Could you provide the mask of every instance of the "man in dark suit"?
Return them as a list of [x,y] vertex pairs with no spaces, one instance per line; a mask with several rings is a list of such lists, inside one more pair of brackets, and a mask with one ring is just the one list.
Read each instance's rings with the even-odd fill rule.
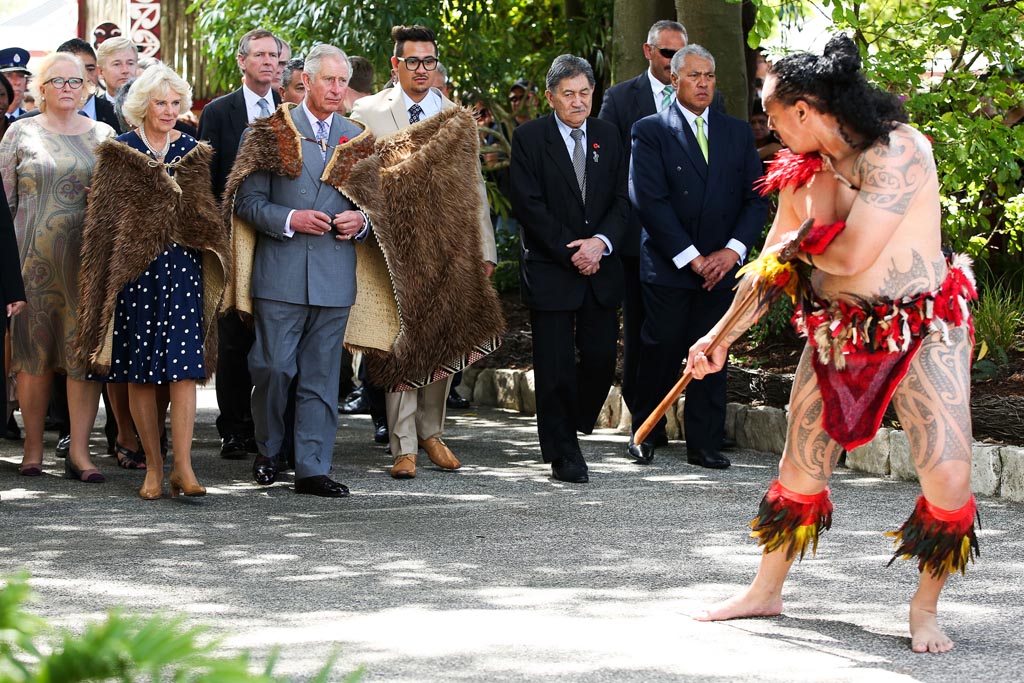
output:
[[[280,44],[274,34],[261,28],[246,33],[239,41],[237,59],[244,81],[238,90],[213,100],[203,109],[199,123],[199,138],[210,143],[215,152],[211,172],[214,195],[219,198],[223,194],[226,182],[235,160],[242,135],[249,123],[274,111],[280,102],[280,96],[272,87],[278,64]],[[254,333],[236,314],[221,317],[218,323],[219,342],[216,388],[219,411],[217,427],[222,440],[221,456],[227,458],[239,458],[258,451],[254,440],[250,396],[253,385],[247,362],[247,357],[254,341]]]
[[[613,86],[606,91],[598,118],[616,125],[625,148],[627,173],[631,146],[631,131],[634,123],[647,116],[662,112],[675,101],[675,90],[671,80],[671,58],[688,43],[686,28],[679,22],[661,19],[651,26],[642,49],[650,67],[636,77]],[[620,253],[624,271],[623,328],[623,342],[624,350],[622,391],[627,407],[634,413],[637,408],[636,402],[637,386],[636,375],[642,348],[640,336],[645,317],[640,282],[640,244],[641,228],[639,215],[631,210],[629,225]],[[716,92],[712,106],[725,114],[725,108],[720,93]],[[664,438],[664,432],[659,432],[657,437]]]
[[[633,124],[640,119],[659,112],[669,106],[675,99],[670,77],[670,64],[672,56],[687,43],[687,34],[683,24],[663,19],[650,28],[643,50],[650,67],[636,77],[613,86],[605,92],[599,118],[615,125],[619,132],[627,160],[627,174],[630,149],[630,135]],[[640,332],[644,319],[644,311],[640,288],[640,221],[636,212],[631,211],[628,230],[619,255],[624,270],[623,327],[623,345],[624,349],[622,391],[625,403],[632,413],[636,411],[636,372],[641,351]]]
[[[256,482],[270,485],[277,477],[278,457],[286,437],[285,412],[291,385],[295,380],[294,458],[296,492],[327,497],[347,497],[349,489],[329,477],[337,426],[337,400],[341,358],[340,349],[356,290],[354,237],[364,235],[369,221],[344,195],[321,179],[328,161],[328,150],[338,159],[333,141],[356,139],[364,129],[336,114],[348,83],[349,67],[346,55],[336,47],[322,44],[313,48],[306,57],[303,76],[307,94],[302,104],[290,110],[291,121],[301,137],[302,172],[294,178],[262,165],[247,175],[235,194],[234,213],[259,232],[253,264],[251,291],[256,334],[249,361],[255,385],[251,399],[259,451],[254,467]],[[238,157],[241,173],[247,173],[250,157],[257,163],[269,155],[254,135],[246,137]],[[288,132],[285,109],[259,124]]]
[[[715,86],[715,58],[705,49],[693,43],[675,53],[671,66],[676,102],[658,114],[641,119],[633,126],[629,194],[642,223],[640,278],[646,318],[642,330],[643,352],[637,372],[638,389],[632,423],[635,432],[674,384],[689,347],[719,320],[731,303],[736,270],[762,232],[767,216],[767,202],[752,188],[762,170],[749,124],[725,115],[711,107]],[[688,463],[723,469],[731,463],[718,451],[725,431],[725,372],[689,384],[684,405],[684,424]],[[642,464],[654,459],[654,433],[642,444],[629,444],[628,453]],[[664,417],[655,431],[664,429]]]
[[626,231],[628,204],[623,155],[617,131],[610,124],[590,117],[595,79],[589,63],[579,57],[563,55],[555,59],[547,75],[545,97],[555,113],[520,125],[513,136],[511,155],[512,208],[521,225],[521,287],[523,302],[530,308],[539,436],[543,461],[551,464],[554,479],[578,483],[588,482],[588,472],[576,432],[591,433],[614,376],[618,330],[617,311],[622,295],[622,269],[616,252]]

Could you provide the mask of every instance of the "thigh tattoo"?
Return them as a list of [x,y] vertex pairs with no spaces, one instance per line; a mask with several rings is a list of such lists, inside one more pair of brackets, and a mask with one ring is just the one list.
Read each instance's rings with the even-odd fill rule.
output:
[[812,349],[808,346],[804,350],[795,375],[790,400],[790,411],[786,455],[796,467],[810,477],[822,481],[828,480],[842,453],[842,447],[825,432],[823,424],[823,402],[811,361]]
[[950,346],[946,345],[935,333],[925,339],[906,376],[894,395],[893,404],[901,423],[906,431],[918,472],[925,472],[947,461],[954,460],[969,461],[971,453],[970,372],[971,345],[965,327],[950,329]]

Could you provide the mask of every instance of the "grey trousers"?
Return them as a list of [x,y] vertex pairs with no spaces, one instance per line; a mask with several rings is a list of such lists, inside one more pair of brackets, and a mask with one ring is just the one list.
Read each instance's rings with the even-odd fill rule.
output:
[[261,455],[275,458],[281,451],[285,432],[284,418],[290,384],[297,376],[294,439],[295,479],[326,474],[330,471],[337,428],[337,402],[342,345],[349,312],[348,307],[319,307],[260,299],[253,299],[256,338],[249,355],[249,366],[254,384],[251,401],[256,442]]

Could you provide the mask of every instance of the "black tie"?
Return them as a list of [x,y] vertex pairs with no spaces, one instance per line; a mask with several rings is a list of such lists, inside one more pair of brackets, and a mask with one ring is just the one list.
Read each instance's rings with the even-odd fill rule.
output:
[[414,124],[418,122],[423,114],[423,110],[419,104],[413,104],[409,109],[409,123]]

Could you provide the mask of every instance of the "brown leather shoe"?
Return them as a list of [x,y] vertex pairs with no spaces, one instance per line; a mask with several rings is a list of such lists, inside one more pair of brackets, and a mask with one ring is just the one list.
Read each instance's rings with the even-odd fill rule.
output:
[[458,470],[462,465],[452,452],[441,439],[434,437],[423,440],[419,440],[419,446],[423,448],[427,453],[430,460],[436,465],[442,469],[449,470]]
[[416,454],[404,454],[396,457],[393,465],[391,469],[391,477],[398,479],[410,479],[416,477]]

